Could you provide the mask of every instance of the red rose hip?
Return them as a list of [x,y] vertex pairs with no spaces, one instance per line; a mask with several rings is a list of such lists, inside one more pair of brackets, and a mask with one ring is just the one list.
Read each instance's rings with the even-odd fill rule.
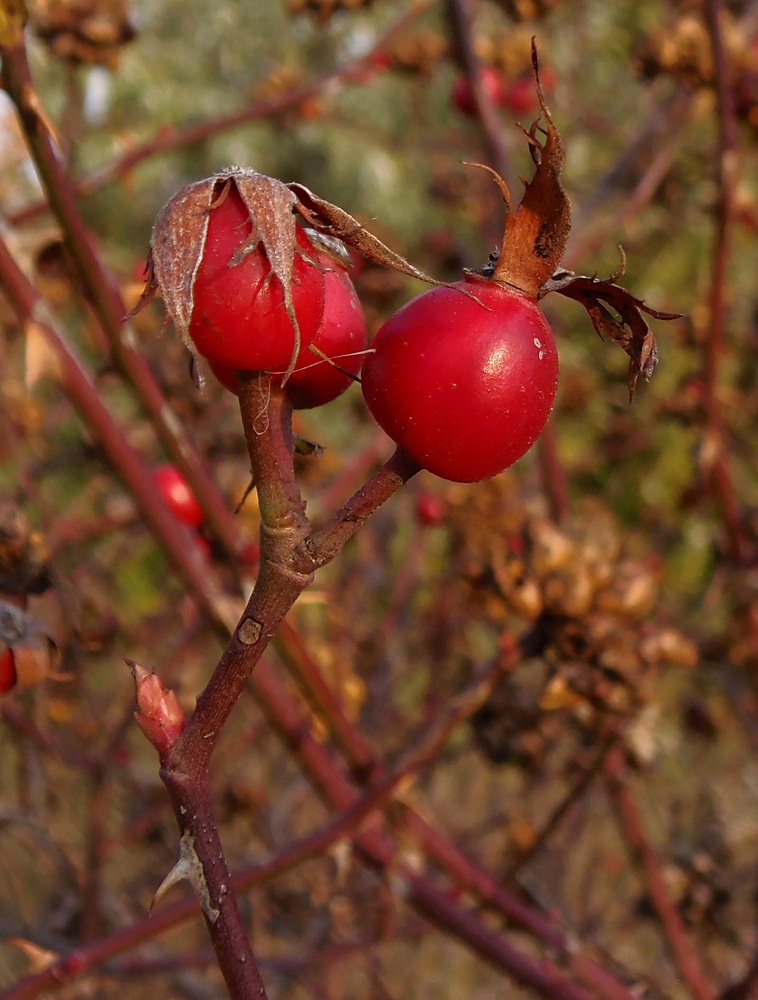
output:
[[[206,240],[193,282],[193,303],[188,332],[196,350],[209,361],[238,370],[259,371],[274,369],[287,370],[296,344],[296,332],[287,311],[281,281],[274,275],[262,245],[246,249],[252,230],[249,210],[234,184],[230,183],[225,193],[219,193],[215,206],[210,208]],[[306,346],[313,340],[321,319],[324,301],[324,274],[314,262],[317,252],[301,227],[297,228],[297,242],[300,249],[295,254],[291,289],[295,316],[299,327],[300,347]]]
[[190,527],[195,528],[201,524],[204,518],[202,508],[187,482],[175,465],[169,463],[157,467],[152,471],[156,485],[164,501],[176,519],[180,522]]
[[[348,373],[358,375],[364,360],[368,338],[363,308],[347,271],[322,256],[319,260],[324,268],[324,310],[320,325],[312,344],[340,367],[335,367],[305,346],[299,351],[294,370],[284,387],[294,409],[306,409],[324,405],[341,395],[353,381]],[[211,363],[210,367],[219,382],[232,392],[237,393],[236,370]]]
[[[467,77],[461,74],[455,78],[451,93],[451,99],[454,105],[464,114],[470,117],[475,116],[477,110],[474,96],[471,86]],[[493,66],[486,65],[481,67],[481,81],[483,89],[495,106],[502,105],[505,90],[503,79],[499,71]]]
[[535,300],[492,281],[471,279],[424,293],[403,307],[380,328],[363,368],[362,385],[366,402],[377,422],[400,447],[431,473],[452,481],[473,482],[495,476],[523,456],[537,440],[552,409],[558,382],[558,356],[554,337]]
[[0,695],[9,692],[16,684],[18,679],[17,674],[14,655],[10,648],[6,648],[0,656]]

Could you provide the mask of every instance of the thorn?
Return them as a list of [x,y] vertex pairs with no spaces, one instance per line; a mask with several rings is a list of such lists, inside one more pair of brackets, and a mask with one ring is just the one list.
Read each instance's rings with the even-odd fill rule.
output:
[[199,898],[203,912],[210,923],[215,924],[219,917],[220,913],[219,909],[212,906],[204,870],[195,850],[193,837],[188,828],[182,835],[180,842],[180,856],[177,862],[161,883],[154,895],[150,907],[151,914],[156,903],[167,893],[169,889],[182,880],[188,880]]

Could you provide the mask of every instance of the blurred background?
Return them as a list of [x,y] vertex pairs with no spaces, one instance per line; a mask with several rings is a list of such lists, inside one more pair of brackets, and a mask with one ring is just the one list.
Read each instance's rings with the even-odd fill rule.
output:
[[[377,819],[403,865],[438,882],[486,925],[534,958],[546,955],[546,938],[517,927],[436,858],[405,813],[411,808],[516,898],[556,923],[625,989],[648,998],[717,997],[750,973],[756,936],[758,801],[758,494],[757,464],[758,4],[577,0],[292,0],[258,3],[193,0],[39,0],[29,5],[28,53],[39,101],[76,188],[83,229],[128,309],[140,298],[153,219],[177,188],[236,163],[306,187],[345,209],[411,262],[442,281],[482,267],[503,233],[504,205],[493,180],[470,162],[496,165],[516,194],[533,167],[524,133],[538,114],[529,43],[536,36],[546,97],[566,148],[565,183],[575,218],[565,265],[580,274],[610,276],[626,253],[624,287],[656,309],[684,314],[673,322],[650,321],[659,343],[659,369],[629,404],[625,354],[597,337],[583,308],[554,294],[543,302],[561,351],[560,394],[544,440],[514,468],[485,484],[455,486],[423,472],[377,513],[297,604],[269,660],[311,740],[359,788],[356,754],[333,735],[336,711],[376,763],[391,766],[483,673],[491,682]],[[132,721],[133,691],[125,656],[156,670],[189,711],[224,647],[192,587],[167,556],[97,433],[74,405],[70,382],[45,334],[18,319],[5,279],[0,288],[0,541],[1,591],[23,607],[55,645],[22,672],[22,648],[0,680],[0,996],[20,997],[24,978],[131,925],[143,927],[139,942],[55,990],[64,997],[214,998],[226,995],[198,920],[156,936],[144,922],[153,892],[176,858],[176,828],[151,749]],[[534,996],[458,938],[445,936],[408,904],[390,864],[367,866],[346,842],[242,895],[272,997]],[[132,377],[124,373],[70,237],[49,205],[11,100],[0,100],[0,208],[7,247],[88,369],[95,389],[149,475],[176,460]],[[213,760],[219,824],[232,868],[242,868],[325,823],[330,815],[271,702],[253,688],[241,700]],[[235,399],[200,365],[203,389],[158,300],[132,319],[136,348],[232,516],[249,482],[248,461]],[[393,450],[353,388],[328,407],[297,414],[297,431],[324,451],[296,459],[309,514],[321,524]],[[234,516],[235,546],[205,510],[177,523],[225,614],[233,620],[255,576],[258,518],[253,495]],[[372,333],[423,285],[358,259],[352,273]],[[316,706],[314,678],[325,679],[338,707]]]

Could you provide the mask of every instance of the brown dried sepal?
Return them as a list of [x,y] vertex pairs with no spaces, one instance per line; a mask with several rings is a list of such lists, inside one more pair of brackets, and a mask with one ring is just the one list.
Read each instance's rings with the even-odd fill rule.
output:
[[539,118],[525,133],[536,168],[533,178],[528,182],[517,210],[513,212],[510,193],[505,183],[498,175],[494,175],[503,195],[508,211],[503,241],[492,279],[516,288],[531,297],[536,297],[544,284],[560,265],[570,231],[571,207],[561,183],[564,153],[560,137],[546,104],[541,86],[536,46],[532,40],[532,61],[538,98],[545,125],[541,127]]
[[56,676],[55,669],[59,660],[59,652],[56,644],[39,621],[11,602],[0,598],[0,649],[7,648],[12,651],[16,675],[14,690],[23,690],[38,686],[48,678]]
[[42,538],[37,532],[33,531],[25,515],[15,504],[3,503],[0,507],[0,591],[9,594],[41,594],[51,586],[51,571],[46,547]]
[[[540,298],[551,292],[557,292],[581,303],[587,311],[595,329],[601,339],[607,338],[618,344],[629,356],[628,384],[631,402],[640,374],[649,382],[655,370],[658,360],[656,340],[642,313],[660,320],[671,320],[680,318],[681,314],[664,312],[653,309],[615,283],[624,271],[624,259],[620,271],[606,279],[576,275],[572,272],[560,270],[540,289]],[[614,316],[610,309],[614,310],[618,317]]]
[[297,199],[297,210],[307,224],[321,234],[340,241],[375,262],[428,283],[441,284],[411,264],[400,255],[394,252],[367,230],[351,215],[339,207],[319,197],[299,183],[289,183],[288,187]]

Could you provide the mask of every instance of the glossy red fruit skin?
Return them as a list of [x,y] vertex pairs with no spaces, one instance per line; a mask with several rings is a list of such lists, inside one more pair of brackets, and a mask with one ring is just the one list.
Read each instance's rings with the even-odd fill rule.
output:
[[176,467],[171,464],[166,464],[156,467],[153,471],[154,479],[157,487],[170,511],[178,521],[192,528],[197,528],[202,522],[204,518],[202,509],[189,485]]
[[17,674],[13,652],[9,647],[0,656],[0,695],[8,692],[17,684]]
[[[368,342],[368,336],[363,308],[347,271],[322,259],[325,267],[330,268],[324,273],[325,287],[324,310],[320,326],[312,343],[346,370],[356,375],[360,372]],[[295,409],[306,409],[324,405],[341,395],[354,380],[320,358],[305,346],[299,353],[294,371],[285,385],[285,391]],[[211,369],[218,380],[230,391],[237,393],[236,371],[227,367],[211,364]]]
[[459,482],[475,482],[495,476],[523,456],[537,440],[552,409],[558,382],[558,355],[553,333],[534,300],[489,281],[468,280],[426,292],[399,310],[379,329],[362,371],[362,388],[368,408],[384,431],[423,467],[442,478]]
[[[477,111],[473,93],[468,79],[462,75],[455,77],[451,94],[452,103],[464,114],[471,117],[475,116]],[[500,73],[494,66],[483,66],[481,70],[481,77],[484,90],[495,105],[501,105],[504,97],[504,83]]]
[[[295,332],[286,311],[281,283],[272,273],[269,262],[261,246],[243,256],[239,262],[230,267],[235,254],[246,244],[252,229],[247,209],[233,184],[218,205],[210,210],[206,244],[193,284],[193,307],[189,335],[198,353],[210,361],[239,370],[260,371],[278,368],[284,371],[289,364],[295,343]],[[324,275],[320,268],[296,252],[294,262],[292,293],[295,313],[300,330],[301,347],[311,342],[320,324],[324,300]],[[310,261],[315,260],[316,252],[302,229],[298,227],[296,240]]]

